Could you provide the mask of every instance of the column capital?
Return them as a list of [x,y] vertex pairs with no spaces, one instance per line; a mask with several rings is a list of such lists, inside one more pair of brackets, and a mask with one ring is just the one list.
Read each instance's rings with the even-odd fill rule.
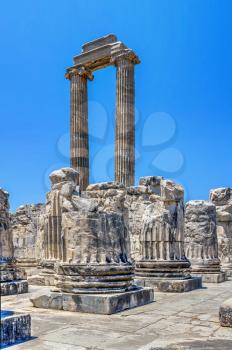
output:
[[131,50],[130,49],[126,49],[112,54],[111,61],[111,62],[117,66],[121,64],[129,63],[138,64],[140,63],[139,57]]
[[91,70],[84,66],[75,67],[75,66],[67,69],[65,76],[65,78],[71,80],[72,77],[76,75],[83,77],[92,81],[94,78]]

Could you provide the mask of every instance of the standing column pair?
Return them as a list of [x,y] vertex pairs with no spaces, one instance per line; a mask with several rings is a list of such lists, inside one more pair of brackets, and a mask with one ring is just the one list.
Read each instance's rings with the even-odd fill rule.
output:
[[[126,186],[130,186],[134,185],[135,160],[135,137],[134,114],[134,64],[139,62],[138,58],[133,54],[123,53],[112,58],[112,62],[115,64],[117,71],[116,75],[117,79],[116,84],[116,134],[115,157],[115,181],[122,183]],[[80,177],[80,186],[81,190],[85,190],[89,183],[89,153],[88,130],[88,107],[87,84],[87,79],[94,80],[90,70],[84,67],[69,69],[66,76],[71,82],[71,123],[70,127],[71,131],[71,166],[79,171]]]

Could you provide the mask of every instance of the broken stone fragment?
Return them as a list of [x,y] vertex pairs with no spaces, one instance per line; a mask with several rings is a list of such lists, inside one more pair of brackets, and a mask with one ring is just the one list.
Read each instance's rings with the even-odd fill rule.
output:
[[220,307],[219,314],[220,323],[222,327],[232,327],[232,298],[229,299],[222,303]]
[[71,182],[77,185],[78,184],[78,180],[79,174],[75,169],[66,167],[68,168],[63,168],[52,172],[49,177],[50,177],[50,179],[52,186],[59,183],[66,182]]

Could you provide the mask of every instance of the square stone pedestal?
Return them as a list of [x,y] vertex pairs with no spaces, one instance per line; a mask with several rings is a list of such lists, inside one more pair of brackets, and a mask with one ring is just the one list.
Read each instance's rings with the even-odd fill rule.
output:
[[201,277],[193,277],[185,279],[160,278],[144,277],[136,277],[135,282],[137,285],[145,287],[151,287],[160,292],[166,292],[179,293],[188,292],[202,287],[202,281]]
[[149,288],[141,288],[130,291],[121,293],[107,294],[77,294],[58,292],[52,292],[48,294],[35,296],[34,298],[30,299],[34,307],[68,311],[77,312],[91,313],[98,314],[113,314],[128,309],[144,305],[150,303],[154,301],[154,293],[153,289]]
[[31,335],[31,318],[30,314],[26,314],[16,313],[5,311],[1,311],[1,342],[0,349],[2,346],[6,347],[15,343],[25,341],[30,339]]
[[191,275],[197,277],[202,277],[202,282],[205,283],[221,283],[225,281],[226,281],[226,274],[224,272],[214,273],[195,273],[191,272]]
[[27,280],[20,280],[16,281],[2,282],[0,284],[0,295],[2,296],[18,294],[27,293],[28,291],[28,284]]

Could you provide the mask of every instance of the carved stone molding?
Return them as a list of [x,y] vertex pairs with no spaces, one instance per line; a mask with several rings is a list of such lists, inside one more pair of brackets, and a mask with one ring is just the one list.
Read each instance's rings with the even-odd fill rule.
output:
[[82,77],[90,80],[91,82],[94,78],[94,77],[91,70],[84,66],[79,66],[81,67],[76,67],[68,68],[66,74],[65,73],[65,78],[71,80],[72,77],[76,75],[78,75]]
[[125,50],[120,51],[112,54],[111,61],[111,63],[116,65],[117,66],[121,64],[128,64],[132,63],[135,64],[139,64],[140,62],[139,58],[138,57],[133,51],[129,49],[125,49]]

